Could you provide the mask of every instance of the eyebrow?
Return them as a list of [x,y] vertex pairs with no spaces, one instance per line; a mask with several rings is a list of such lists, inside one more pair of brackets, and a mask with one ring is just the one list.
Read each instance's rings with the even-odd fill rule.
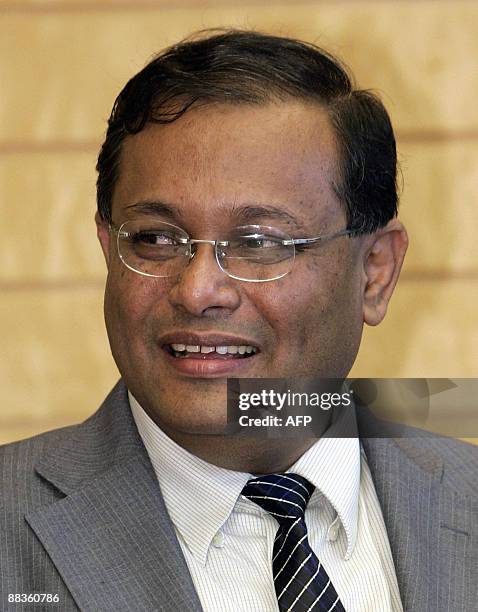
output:
[[258,219],[267,218],[282,221],[286,223],[294,225],[298,229],[304,228],[303,224],[295,217],[283,209],[274,206],[254,205],[248,205],[241,207],[233,208],[232,213],[241,223],[253,221]]
[[[221,212],[225,215],[231,215],[236,221],[240,225],[265,218],[281,221],[294,226],[298,229],[306,230],[304,225],[295,217],[283,209],[270,205],[249,204],[244,206],[233,205],[232,209],[228,209],[227,206],[221,206]],[[181,211],[171,204],[157,200],[147,201],[142,201],[126,206],[125,210],[147,215],[156,215],[166,217],[173,220],[182,217]]]
[[172,205],[159,201],[153,200],[155,201],[143,201],[132,204],[125,207],[125,210],[129,210],[135,212],[152,215],[165,216],[171,219],[175,219],[177,217],[181,217],[180,211]]

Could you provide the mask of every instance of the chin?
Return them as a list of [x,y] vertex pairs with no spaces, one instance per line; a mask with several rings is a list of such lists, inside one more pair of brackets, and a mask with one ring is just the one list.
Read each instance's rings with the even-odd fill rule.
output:
[[206,397],[201,399],[200,402],[191,402],[190,397],[188,402],[186,398],[182,401],[175,400],[173,404],[163,400],[151,416],[156,423],[169,435],[174,438],[174,432],[186,435],[222,435],[226,433],[228,429],[226,400],[219,402],[210,400]]

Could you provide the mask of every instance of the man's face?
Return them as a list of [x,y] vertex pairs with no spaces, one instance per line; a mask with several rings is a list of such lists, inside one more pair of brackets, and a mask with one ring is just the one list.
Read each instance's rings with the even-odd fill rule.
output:
[[[218,268],[212,245],[199,245],[195,256],[181,275],[171,278],[152,278],[132,272],[119,259],[114,238],[100,222],[99,235],[109,267],[105,299],[105,317],[113,355],[126,384],[147,412],[168,432],[217,432],[225,420],[225,381],[226,377],[281,378],[300,376],[345,377],[355,358],[362,330],[363,263],[359,254],[359,240],[341,237],[297,255],[291,272],[282,279],[263,283],[250,283],[232,279]],[[256,224],[274,226],[297,238],[333,233],[346,227],[345,213],[332,189],[337,178],[338,152],[326,112],[316,106],[294,102],[263,106],[210,106],[190,111],[169,126],[149,125],[140,133],[125,140],[111,214],[116,228],[127,220],[148,219],[162,220],[182,228],[193,238],[214,240],[225,236],[235,225]],[[177,358],[171,351],[171,344],[210,346],[252,346],[258,351],[250,355],[207,353],[200,352]],[[144,212],[138,204],[156,202],[167,204],[171,213]]]

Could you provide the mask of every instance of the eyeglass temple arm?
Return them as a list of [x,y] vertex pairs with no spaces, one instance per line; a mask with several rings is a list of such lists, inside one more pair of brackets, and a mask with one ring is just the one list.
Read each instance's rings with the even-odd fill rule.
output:
[[325,240],[330,240],[339,237],[353,234],[353,231],[345,229],[335,233],[334,234],[318,236],[313,238],[308,238],[294,239],[282,241],[284,245],[296,245],[313,246],[318,243]]

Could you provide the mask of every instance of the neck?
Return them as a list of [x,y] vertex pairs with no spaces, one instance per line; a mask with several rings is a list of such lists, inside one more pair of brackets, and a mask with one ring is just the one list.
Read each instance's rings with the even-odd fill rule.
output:
[[279,438],[275,439],[247,438],[232,435],[232,436],[193,435],[169,431],[163,428],[164,432],[178,444],[193,454],[207,462],[229,470],[258,474],[262,474],[285,471],[289,468],[316,442],[318,438]]

